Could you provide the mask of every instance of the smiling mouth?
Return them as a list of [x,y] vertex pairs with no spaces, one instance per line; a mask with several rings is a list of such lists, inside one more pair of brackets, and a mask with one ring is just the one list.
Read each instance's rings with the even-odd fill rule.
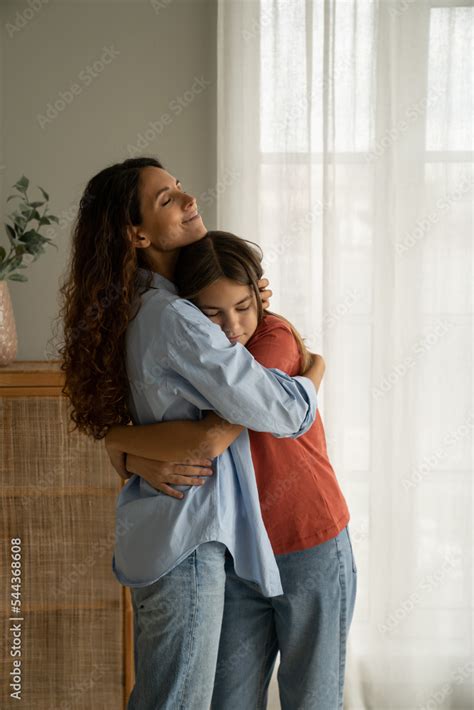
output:
[[186,220],[185,220],[181,223],[188,223],[194,221],[200,217],[200,215],[197,211],[194,215]]

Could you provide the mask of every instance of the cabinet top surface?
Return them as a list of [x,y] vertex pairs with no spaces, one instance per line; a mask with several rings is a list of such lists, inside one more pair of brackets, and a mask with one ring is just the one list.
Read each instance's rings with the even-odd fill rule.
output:
[[0,376],[5,373],[25,373],[48,372],[60,372],[60,360],[49,360],[47,361],[15,361],[5,366],[0,366]]
[[16,361],[6,366],[0,366],[0,394],[3,396],[20,396],[32,394],[40,394],[45,396],[51,394],[58,394],[64,383],[64,374],[60,368],[60,361],[51,361]]

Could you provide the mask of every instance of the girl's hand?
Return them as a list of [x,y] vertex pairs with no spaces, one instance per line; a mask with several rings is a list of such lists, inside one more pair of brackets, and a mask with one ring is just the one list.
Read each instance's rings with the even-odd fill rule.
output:
[[212,463],[210,459],[204,459],[196,461],[192,464],[173,462],[163,462],[128,454],[127,457],[126,466],[127,470],[142,477],[154,488],[167,495],[180,499],[184,497],[183,493],[172,488],[169,484],[184,485],[188,486],[195,485],[203,485],[206,481],[206,477],[213,475]]
[[272,291],[270,289],[266,289],[270,282],[266,278],[262,278],[257,282],[260,292],[261,299],[262,301],[262,305],[263,309],[268,309],[270,304],[269,300],[272,295]]

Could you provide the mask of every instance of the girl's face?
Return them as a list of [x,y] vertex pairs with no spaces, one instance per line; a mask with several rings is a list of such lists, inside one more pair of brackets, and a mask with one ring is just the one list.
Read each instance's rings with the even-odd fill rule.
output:
[[230,279],[223,277],[201,290],[195,300],[196,305],[215,323],[219,325],[231,342],[239,342],[244,346],[258,327],[258,315],[256,297],[250,285],[244,285]]

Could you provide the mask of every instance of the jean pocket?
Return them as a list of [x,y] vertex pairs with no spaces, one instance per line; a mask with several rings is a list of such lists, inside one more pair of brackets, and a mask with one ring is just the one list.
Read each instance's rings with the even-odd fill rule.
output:
[[131,588],[131,593],[133,605],[136,609],[146,609],[151,608],[158,603],[159,597],[160,579],[151,584],[137,588]]
[[357,567],[354,554],[353,548],[348,526],[346,526],[346,531],[350,547],[351,552],[352,568],[353,572],[357,574]]

